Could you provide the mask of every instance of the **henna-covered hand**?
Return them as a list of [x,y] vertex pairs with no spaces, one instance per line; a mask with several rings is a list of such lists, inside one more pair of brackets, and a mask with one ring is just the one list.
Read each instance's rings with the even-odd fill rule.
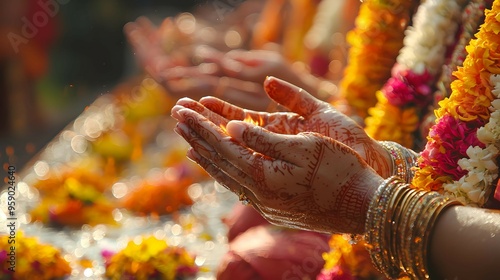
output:
[[206,45],[200,44],[194,41],[189,34],[185,34],[177,25],[175,19],[168,18],[163,21],[160,27],[155,26],[150,20],[144,17],[140,17],[134,22],[126,23],[124,31],[129,42],[134,49],[134,53],[140,65],[160,84],[165,87],[169,94],[176,98],[188,97],[198,99],[210,93],[237,105],[256,110],[268,110],[271,101],[264,91],[261,85],[261,79],[258,84],[250,80],[242,80],[237,77],[225,76],[221,68],[224,53]]
[[307,132],[294,135],[276,134],[258,126],[239,121],[230,121],[225,129],[216,123],[224,120],[214,115],[215,123],[193,110],[177,105],[172,109],[172,114],[179,122],[175,129],[192,147],[188,152],[188,156],[202,166],[214,178],[236,194],[244,193],[259,212],[271,222],[283,226],[324,232],[363,233],[367,209],[375,189],[383,180],[354,150],[333,139],[314,132]]
[[268,77],[263,84],[267,94],[275,101],[292,112],[277,112],[273,113],[248,110],[231,104],[214,97],[204,97],[198,102],[188,99],[182,99],[178,101],[179,105],[192,109],[208,117],[215,114],[222,116],[225,120],[249,120],[275,133],[294,135],[303,132],[315,132],[334,139],[352,148],[374,169],[383,177],[389,177],[392,173],[392,160],[386,150],[375,140],[369,137],[362,128],[353,120],[337,110],[331,105],[315,98],[302,89],[282,80],[272,77]]
[[316,93],[319,80],[310,73],[306,71],[299,71],[289,62],[285,58],[280,52],[271,50],[232,50],[228,52],[217,62],[221,70],[225,75],[245,81],[250,81],[261,84],[265,80],[267,76],[273,76],[283,80],[292,81],[298,86],[312,93]]
[[[191,61],[190,56],[192,53],[192,43],[188,35],[183,33],[177,26],[173,18],[166,18],[159,27],[155,25],[146,17],[139,17],[136,21],[127,23],[124,27],[124,32],[129,43],[132,47],[135,55],[139,63],[149,74],[155,78],[164,70],[179,66],[191,66]],[[165,37],[169,37],[167,42]]]

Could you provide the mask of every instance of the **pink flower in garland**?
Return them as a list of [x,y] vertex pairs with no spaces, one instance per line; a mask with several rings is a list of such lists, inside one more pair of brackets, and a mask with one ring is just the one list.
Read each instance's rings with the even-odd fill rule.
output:
[[387,82],[382,90],[382,91],[391,104],[395,106],[402,106],[415,105],[423,108],[431,102],[433,97],[431,88],[428,81],[432,81],[433,77],[427,70],[420,74],[414,72],[414,71],[397,66],[394,67],[392,77]]
[[467,156],[466,152],[469,146],[477,146],[484,148],[484,144],[478,140],[476,132],[478,128],[485,124],[480,118],[470,122],[463,122],[456,119],[449,115],[444,115],[429,133],[430,140],[428,142],[425,149],[422,153],[422,161],[419,167],[432,166],[436,174],[450,176],[453,180],[457,180],[468,172],[461,169],[457,164],[458,160]]

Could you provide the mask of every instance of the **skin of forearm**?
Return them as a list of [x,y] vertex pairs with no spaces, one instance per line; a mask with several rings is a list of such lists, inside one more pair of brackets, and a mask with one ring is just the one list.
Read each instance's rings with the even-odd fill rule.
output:
[[455,206],[444,211],[435,223],[435,227],[431,236],[429,248],[429,264],[434,277],[431,279],[499,279],[500,275],[500,212],[492,210],[460,206]]

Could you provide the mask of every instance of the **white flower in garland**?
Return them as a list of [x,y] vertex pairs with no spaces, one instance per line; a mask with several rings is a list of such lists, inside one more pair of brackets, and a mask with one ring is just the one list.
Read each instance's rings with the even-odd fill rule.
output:
[[458,161],[459,166],[464,170],[469,172],[458,180],[448,184],[444,184],[443,187],[446,195],[453,197],[465,204],[472,206],[483,206],[492,189],[492,185],[494,181],[498,176],[498,166],[496,161],[500,148],[500,75],[491,75],[490,82],[493,86],[492,93],[496,99],[492,101],[490,109],[491,112],[489,121],[482,127],[477,130],[478,140],[487,145],[484,149],[477,147],[469,147],[467,151],[468,158],[464,158]]
[[397,59],[398,64],[403,65],[407,67],[416,73],[421,74],[426,70],[433,75],[439,72],[444,62],[446,49],[456,41],[456,32],[460,21],[462,8],[467,1],[463,0],[428,0],[419,6],[418,10],[414,18],[414,24],[406,30],[404,42],[404,46],[401,50],[400,54]]
[[465,204],[473,206],[480,206],[484,204],[486,200],[487,190],[493,181],[497,177],[498,169],[495,163],[495,159],[499,149],[489,144],[485,149],[478,147],[470,147],[467,151],[468,158],[459,159],[458,165],[463,169],[469,172],[457,181],[443,185],[445,195],[453,197]]

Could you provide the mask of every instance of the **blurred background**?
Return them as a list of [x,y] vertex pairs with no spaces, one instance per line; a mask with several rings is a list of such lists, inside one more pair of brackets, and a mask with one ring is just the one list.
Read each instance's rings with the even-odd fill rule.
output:
[[0,161],[3,165],[8,164],[15,165],[20,168],[100,95],[107,93],[119,82],[140,71],[123,33],[123,25],[143,15],[148,17],[154,22],[159,22],[166,17],[186,11],[190,12],[212,3],[208,1],[140,0],[97,0],[81,1],[59,0],[20,0],[18,1],[0,1],[0,33],[2,38],[0,48]]

